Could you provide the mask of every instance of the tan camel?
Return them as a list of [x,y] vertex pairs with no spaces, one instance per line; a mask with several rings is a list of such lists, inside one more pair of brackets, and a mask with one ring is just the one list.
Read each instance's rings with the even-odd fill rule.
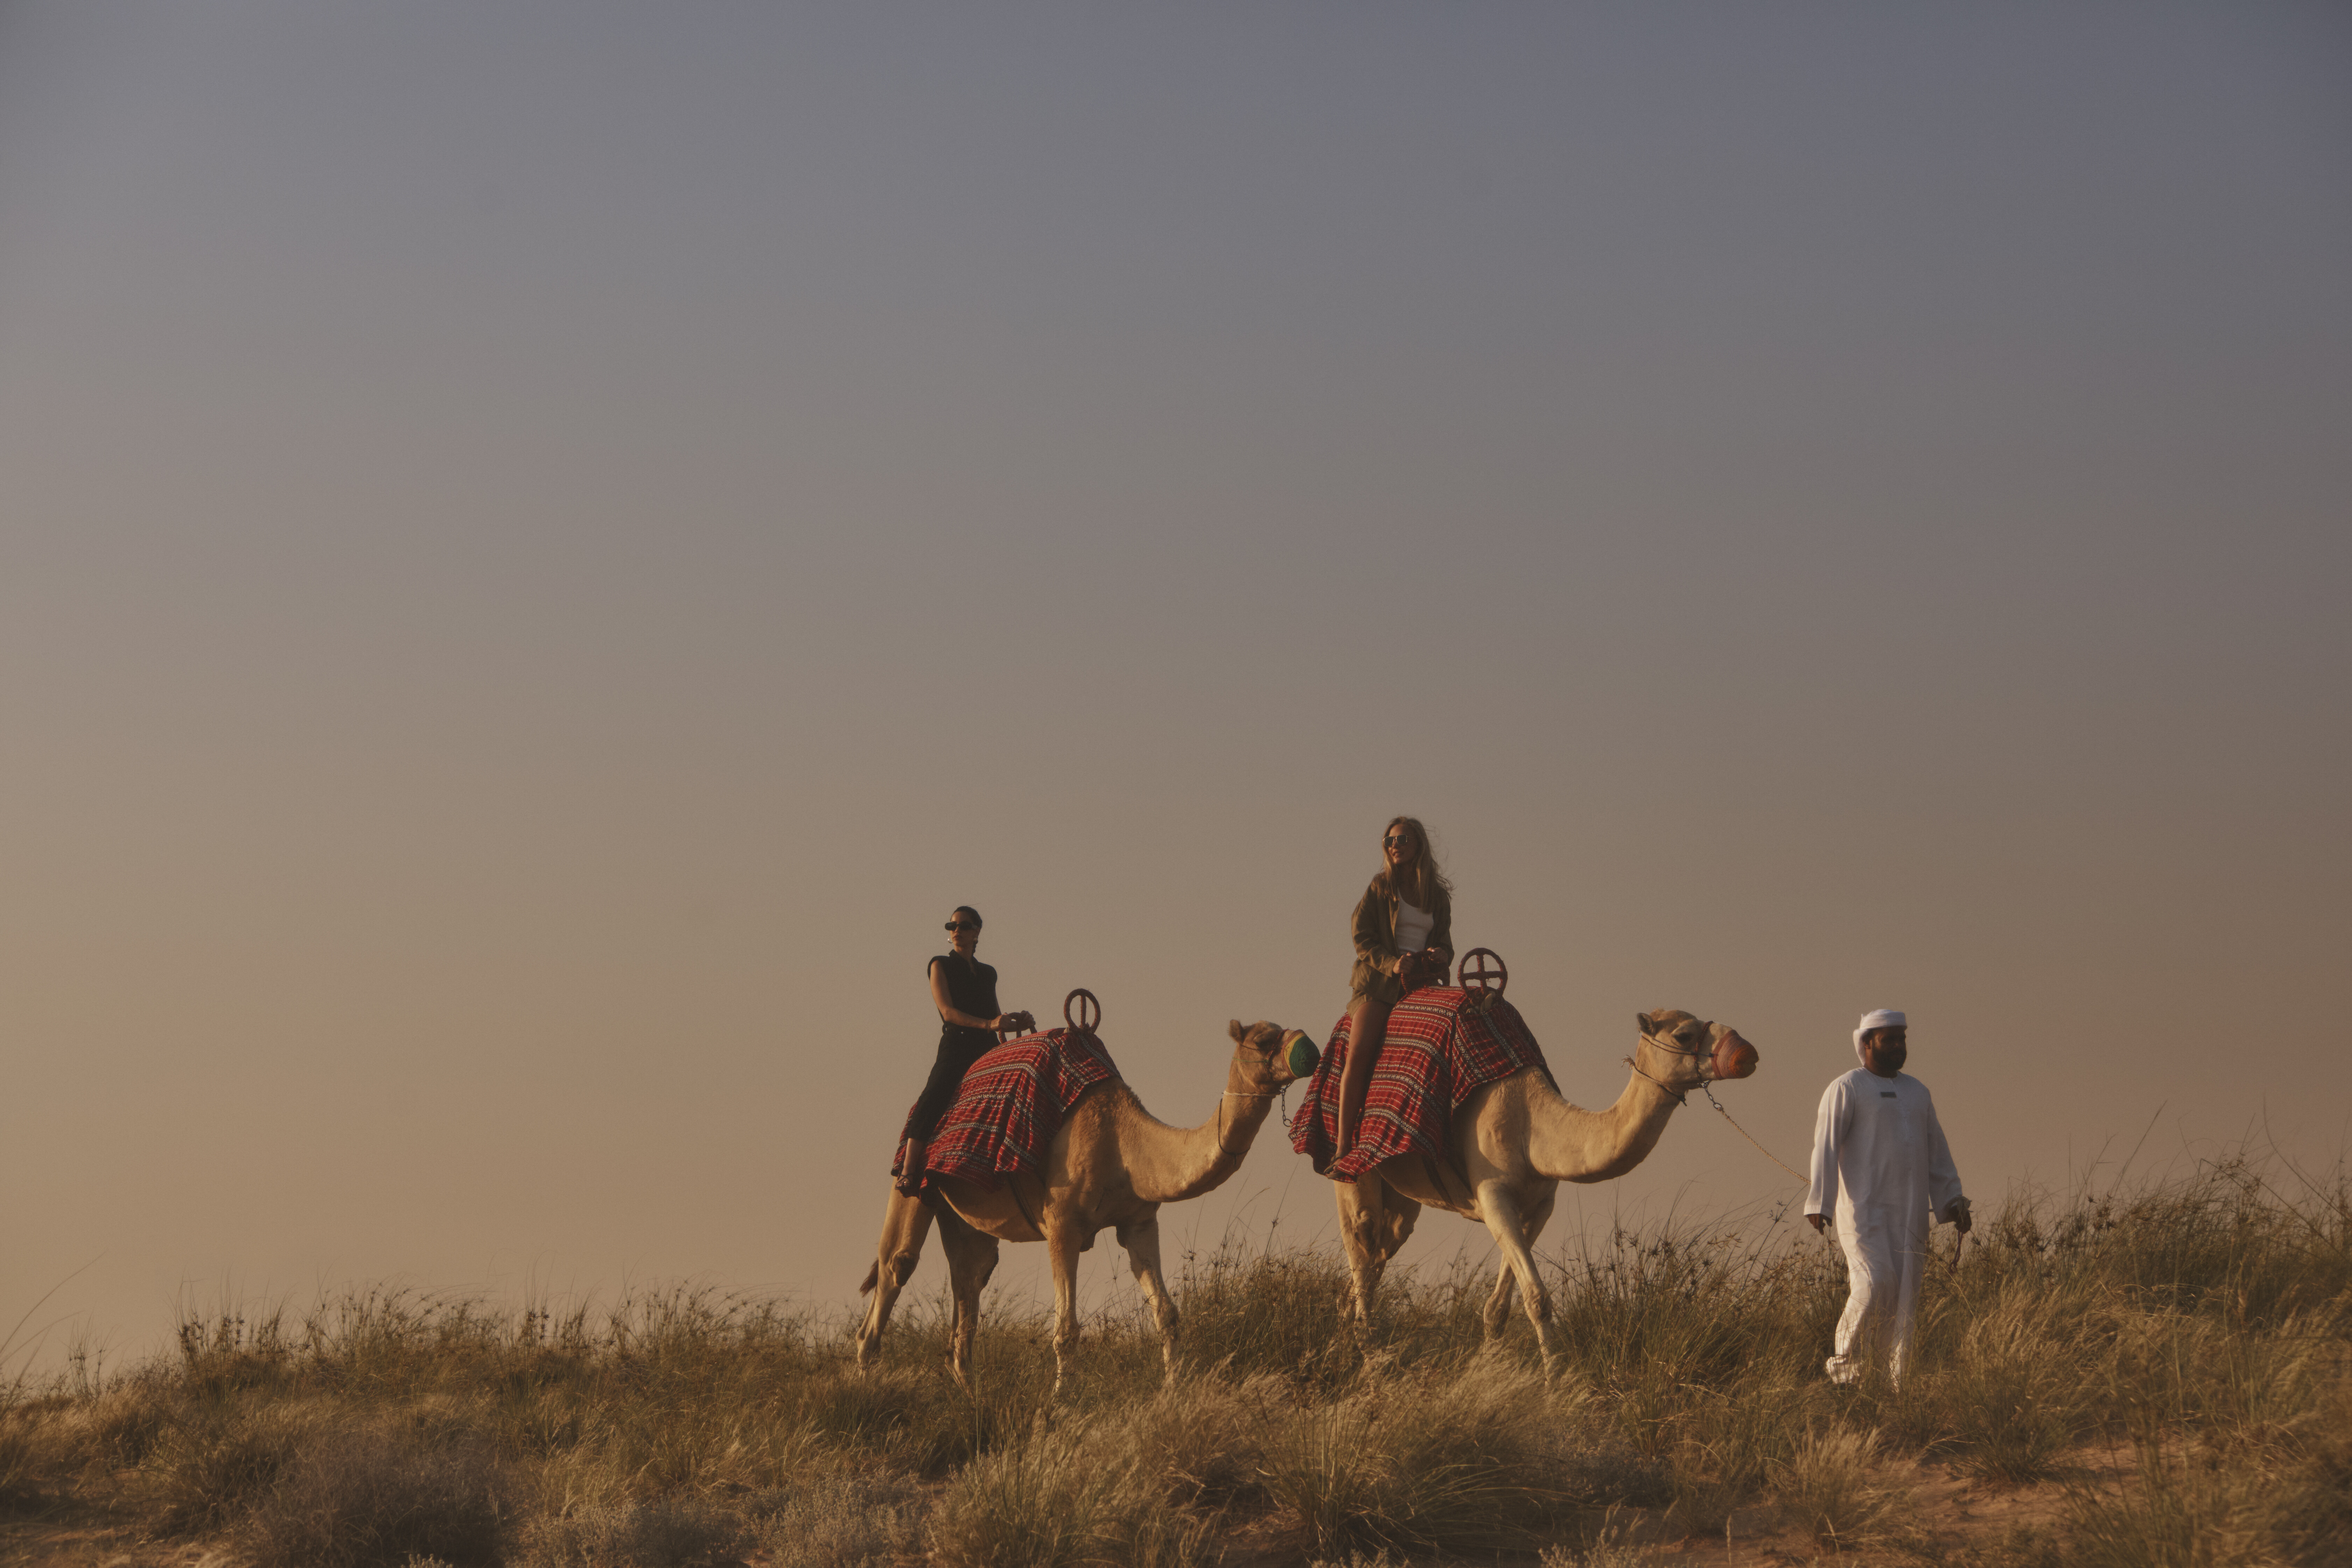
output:
[[1613,1107],[1596,1113],[1565,1101],[1544,1073],[1530,1068],[1481,1087],[1454,1110],[1448,1132],[1453,1163],[1403,1154],[1375,1166],[1352,1184],[1335,1183],[1339,1221],[1352,1277],[1354,1315],[1360,1330],[1370,1331],[1371,1301],[1383,1270],[1409,1237],[1423,1205],[1446,1209],[1485,1223],[1503,1253],[1496,1283],[1483,1314],[1487,1335],[1499,1333],[1508,1314],[1514,1285],[1520,1291],[1547,1364],[1551,1360],[1550,1303],[1530,1251],[1551,1213],[1559,1182],[1604,1182],[1624,1174],[1648,1156],[1686,1092],[1710,1080],[1745,1078],[1756,1069],[1757,1051],[1727,1026],[1705,1022],[1677,1009],[1638,1015],[1641,1034],[1627,1085]]
[[[1179,1313],[1162,1278],[1157,1214],[1160,1205],[1196,1197],[1220,1185],[1239,1168],[1281,1088],[1313,1070],[1318,1052],[1306,1033],[1263,1022],[1245,1027],[1237,1019],[1229,1026],[1236,1048],[1213,1116],[1193,1129],[1172,1128],[1150,1116],[1123,1080],[1108,1079],[1087,1089],[1051,1139],[1043,1173],[1015,1173],[992,1191],[957,1179],[935,1179],[930,1189],[946,1199],[937,1216],[950,1267],[954,1304],[950,1366],[965,1387],[981,1292],[994,1270],[1001,1241],[1048,1243],[1055,1300],[1055,1388],[1060,1388],[1076,1337],[1075,1272],[1079,1253],[1091,1249],[1099,1230],[1114,1226],[1139,1287],[1153,1307],[1168,1372],[1175,1366]],[[935,1215],[925,1203],[892,1190],[875,1264],[859,1289],[875,1296],[857,1335],[856,1362],[865,1366],[876,1357],[894,1301],[914,1270]]]

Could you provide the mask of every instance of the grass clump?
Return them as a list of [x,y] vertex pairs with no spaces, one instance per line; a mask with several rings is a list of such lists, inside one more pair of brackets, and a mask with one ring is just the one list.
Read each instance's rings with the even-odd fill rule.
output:
[[594,1568],[600,1564],[625,1563],[649,1568],[721,1568],[737,1561],[748,1537],[742,1519],[730,1511],[690,1497],[674,1497],[644,1503],[630,1502],[584,1509],[541,1521],[520,1561],[523,1568]]
[[503,1531],[499,1479],[494,1459],[478,1446],[437,1447],[410,1436],[364,1430],[323,1432],[278,1469],[274,1483],[254,1505],[240,1530],[254,1568],[398,1568],[414,1558],[429,1558],[455,1568],[485,1568],[498,1562]]
[[190,1536],[220,1533],[240,1524],[267,1496],[318,1425],[309,1409],[236,1400],[175,1413],[132,1476],[131,1490],[155,1530],[161,1534]]
[[1781,1517],[1822,1547],[1845,1550],[1874,1542],[1902,1494],[1881,1479],[1877,1435],[1847,1429],[1808,1435],[1789,1458],[1770,1467],[1772,1488]]
[[1662,1470],[1643,1461],[1593,1414],[1580,1384],[1552,1383],[1510,1357],[1489,1354],[1455,1368],[1432,1368],[1376,1376],[1342,1396],[1296,1406],[1276,1424],[1265,1462],[1266,1492],[1294,1515],[1318,1551],[1484,1551],[1530,1547],[1573,1522],[1586,1509],[1614,1502],[1664,1501],[1667,1491]]

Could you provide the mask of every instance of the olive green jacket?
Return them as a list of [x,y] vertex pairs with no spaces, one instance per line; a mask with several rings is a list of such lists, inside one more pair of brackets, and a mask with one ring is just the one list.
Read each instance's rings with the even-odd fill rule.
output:
[[[1356,957],[1350,978],[1351,994],[1392,1005],[1403,993],[1397,973],[1404,955],[1398,950],[1396,935],[1397,896],[1386,888],[1382,876],[1375,876],[1353,913],[1352,932]],[[1435,890],[1429,944],[1452,952],[1450,895],[1441,887]]]

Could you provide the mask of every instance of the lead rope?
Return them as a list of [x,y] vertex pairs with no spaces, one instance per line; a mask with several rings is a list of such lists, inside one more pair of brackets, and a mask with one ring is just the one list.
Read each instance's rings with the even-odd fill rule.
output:
[[1711,1084],[1704,1082],[1700,1085],[1709,1102],[1739,1134],[1801,1184],[1810,1186],[1810,1179],[1781,1161],[1738,1123],[1712,1093]]
[[[1711,1084],[1704,1082],[1700,1085],[1711,1104],[1741,1136],[1801,1184],[1810,1187],[1810,1180],[1781,1161],[1738,1123],[1712,1093]],[[1965,1232],[1956,1232],[1955,1242],[1949,1268],[1956,1276],[1960,1267],[1963,1250],[1968,1237]],[[1824,1230],[1825,1238],[1833,1238],[1830,1231]]]

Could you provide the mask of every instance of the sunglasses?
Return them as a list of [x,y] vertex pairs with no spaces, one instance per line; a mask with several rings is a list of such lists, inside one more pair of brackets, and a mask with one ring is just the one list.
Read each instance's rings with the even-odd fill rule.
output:
[[979,921],[951,921],[945,923],[943,929],[950,931],[977,931],[982,929]]
[[1385,847],[1394,847],[1407,845],[1412,842],[1412,836],[1407,834],[1388,835],[1383,841]]

